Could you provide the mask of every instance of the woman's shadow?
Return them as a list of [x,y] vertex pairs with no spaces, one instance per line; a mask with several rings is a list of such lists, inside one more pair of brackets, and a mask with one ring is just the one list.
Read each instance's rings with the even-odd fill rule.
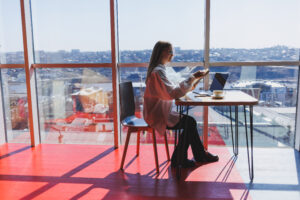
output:
[[168,175],[167,177],[170,179],[175,179],[185,181],[188,176],[194,171],[201,167],[202,166],[209,164],[212,164],[210,163],[204,162],[200,163],[196,163],[195,167],[187,168],[182,168],[182,166],[179,170],[180,174],[180,178],[178,177],[176,172],[177,170],[177,168],[171,166],[171,162],[169,161],[165,161],[159,165],[160,171],[158,174],[156,171],[156,169],[151,170],[150,172],[145,175],[156,179],[166,178],[166,175]]

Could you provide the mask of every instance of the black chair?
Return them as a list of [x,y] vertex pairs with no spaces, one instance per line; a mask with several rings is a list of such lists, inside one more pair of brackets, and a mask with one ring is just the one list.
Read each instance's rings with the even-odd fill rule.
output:
[[[154,154],[155,158],[156,170],[158,174],[159,172],[158,158],[157,151],[156,138],[155,134],[155,130],[148,125],[144,120],[145,119],[137,118],[135,115],[135,108],[134,93],[133,89],[132,82],[123,82],[125,83],[120,83],[120,95],[121,117],[121,124],[126,127],[128,128],[125,145],[122,158],[120,169],[122,170],[123,168],[126,155],[130,138],[132,132],[137,132],[137,149],[136,153],[137,157],[139,155],[140,139],[140,132],[143,131],[152,132],[153,142]],[[170,160],[169,151],[166,132],[164,135],[166,151],[168,160]]]

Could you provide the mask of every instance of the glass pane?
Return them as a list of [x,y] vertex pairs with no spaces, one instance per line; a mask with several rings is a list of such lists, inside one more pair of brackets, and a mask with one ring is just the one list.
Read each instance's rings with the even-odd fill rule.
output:
[[[259,104],[254,107],[254,146],[267,147],[282,147],[289,146],[294,147],[296,109],[297,103],[297,96],[298,66],[242,66],[238,67],[235,66],[231,67],[210,67],[211,77],[213,77],[214,72],[229,72],[229,77],[225,87],[227,89],[236,89],[241,90],[259,100]],[[209,107],[209,119],[210,129],[215,129],[215,134],[220,138],[223,143],[231,145],[230,118],[229,107]],[[244,113],[243,109],[241,105],[238,111],[240,125],[239,126],[239,134],[243,136],[239,140],[241,145],[245,145]],[[247,120],[249,124],[249,110],[247,109],[246,113],[248,118]],[[234,121],[234,107],[232,107],[232,116]]]
[[203,61],[204,33],[204,1],[195,0],[191,0],[187,2],[183,0],[155,0],[147,1],[133,0],[129,1],[125,0],[118,0],[118,13],[120,60],[122,62],[130,63],[149,62],[151,51],[157,41],[162,40],[171,42],[175,48],[175,53],[174,62],[182,62]]
[[66,0],[62,1],[58,0],[48,0],[44,1],[36,0],[32,0],[32,9],[35,55],[36,63],[111,63],[110,19],[110,13],[109,0],[87,0],[83,1],[79,0]]
[[112,76],[112,72],[111,68],[62,68],[50,69],[45,68],[41,69],[37,69],[38,100],[39,108],[40,124],[42,143],[85,144],[108,144],[112,145],[114,140],[113,127],[113,111]]
[[20,0],[0,0],[0,64],[20,64],[24,63],[23,47],[22,32],[21,18],[20,9]]
[[286,60],[299,61],[300,37],[300,28],[299,24],[300,18],[300,1],[296,0],[241,0],[243,1],[229,0],[223,1],[211,0],[211,42],[210,61],[275,61]]
[[26,86],[25,69],[1,69],[3,95],[4,103],[4,107],[6,126],[6,130],[7,134],[8,142],[13,143],[30,143],[30,134],[28,128],[28,114],[27,93]]

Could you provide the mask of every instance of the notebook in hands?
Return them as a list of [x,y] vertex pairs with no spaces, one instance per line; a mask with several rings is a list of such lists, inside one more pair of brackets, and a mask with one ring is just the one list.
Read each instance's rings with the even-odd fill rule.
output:
[[209,73],[209,69],[204,69],[206,70],[200,70],[194,73],[195,78],[196,77],[192,84],[194,87],[195,88],[202,78],[208,74]]

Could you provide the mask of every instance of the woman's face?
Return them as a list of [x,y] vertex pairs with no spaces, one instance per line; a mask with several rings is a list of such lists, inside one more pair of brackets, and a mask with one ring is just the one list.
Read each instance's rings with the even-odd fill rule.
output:
[[166,48],[162,53],[162,64],[167,64],[165,63],[171,62],[173,55],[173,51],[172,47],[168,47],[170,48]]

